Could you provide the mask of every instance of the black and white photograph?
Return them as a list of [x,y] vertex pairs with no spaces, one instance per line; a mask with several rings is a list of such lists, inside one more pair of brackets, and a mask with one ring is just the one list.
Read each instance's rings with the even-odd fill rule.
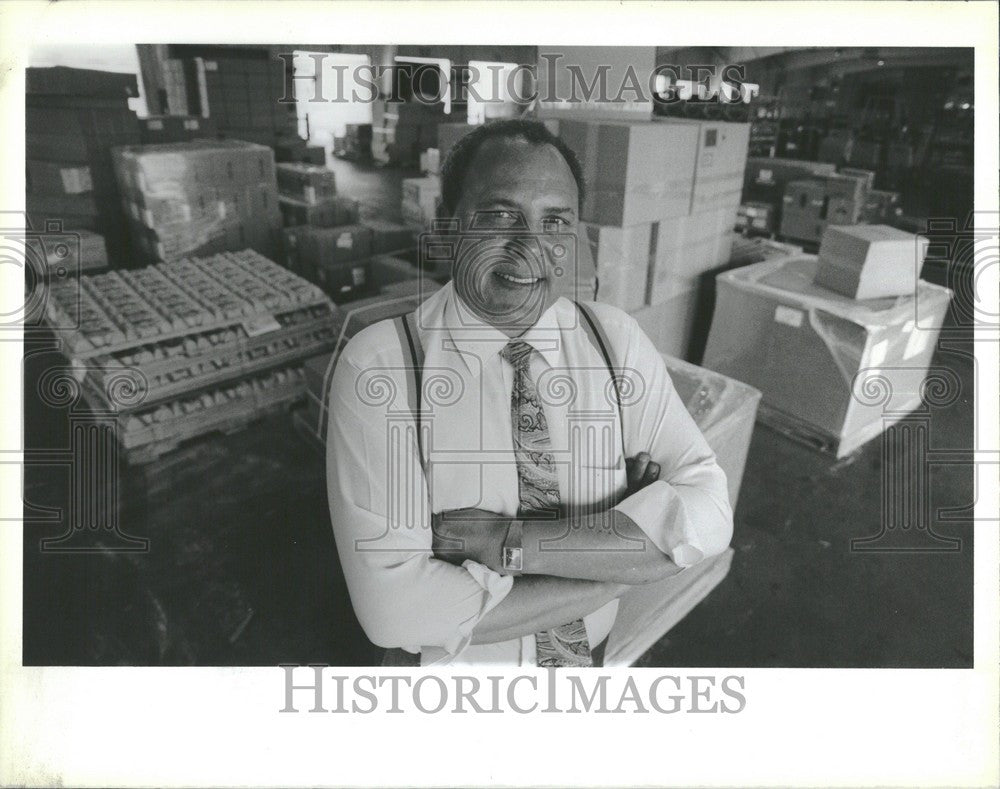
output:
[[[19,702],[47,677],[128,677],[123,700],[170,677],[216,677],[190,709],[224,707],[242,678],[262,688],[227,710],[240,726],[293,724],[321,742],[336,727],[389,725],[361,773],[348,770],[345,740],[324,772],[235,766],[100,769],[104,756],[78,745],[35,761],[26,738],[3,736],[5,785],[569,785],[915,785],[992,785],[996,771],[996,660],[998,244],[996,7],[990,4],[879,3],[860,34],[794,46],[713,24],[679,34],[635,20],[632,39],[600,34],[600,13],[625,23],[632,5],[579,7],[582,37],[539,26],[514,41],[531,4],[511,3],[503,37],[461,4],[301,3],[170,4],[186,21],[93,3],[92,30],[122,14],[123,29],[87,36],[35,26],[4,89],[5,127],[23,133],[24,148],[6,153],[4,230],[5,378],[19,405],[5,416],[4,602],[18,626],[3,637]],[[966,682],[941,704],[965,705],[969,732],[942,730],[940,749],[971,748],[966,763],[922,749],[934,773],[888,748],[879,767],[877,745],[859,746],[858,768],[816,772],[816,762],[743,774],[730,765],[670,773],[639,756],[622,772],[549,764],[545,773],[515,772],[513,742],[451,772],[394,772],[391,740],[457,712],[460,727],[538,738],[575,712],[574,724],[644,726],[643,752],[667,724],[700,740],[697,726],[746,727],[780,681],[822,684],[829,673],[871,701],[880,681],[904,683],[928,722],[938,683]],[[910,8],[942,18],[940,39],[901,40],[874,20]],[[703,3],[781,26],[808,4]],[[70,25],[90,3],[64,3],[51,17]],[[981,39],[949,34],[949,21],[981,24]]]

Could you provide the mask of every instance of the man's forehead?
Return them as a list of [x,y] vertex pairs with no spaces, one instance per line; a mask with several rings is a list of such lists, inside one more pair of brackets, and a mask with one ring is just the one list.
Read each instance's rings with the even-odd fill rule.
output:
[[466,175],[466,186],[477,192],[507,184],[526,186],[530,183],[546,186],[551,189],[576,191],[576,183],[568,164],[555,146],[545,142],[533,142],[523,138],[492,138],[482,143]]

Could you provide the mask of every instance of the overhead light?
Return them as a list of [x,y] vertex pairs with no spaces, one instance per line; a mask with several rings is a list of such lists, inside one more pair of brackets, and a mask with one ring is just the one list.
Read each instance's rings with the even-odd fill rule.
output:
[[877,62],[877,66],[881,67],[885,65],[885,61],[881,59],[880,58]]
[[965,102],[961,104],[961,109],[966,110],[970,109],[970,103],[966,102]]

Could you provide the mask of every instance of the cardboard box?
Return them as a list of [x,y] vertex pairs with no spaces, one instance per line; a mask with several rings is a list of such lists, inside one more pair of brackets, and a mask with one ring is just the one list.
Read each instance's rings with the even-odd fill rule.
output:
[[374,254],[393,254],[414,249],[417,245],[417,234],[412,226],[378,219],[366,219],[363,224],[372,231],[372,249]]
[[810,242],[819,242],[827,225],[857,224],[864,203],[863,182],[856,178],[835,175],[792,182],[788,184],[783,202],[781,225],[781,234],[789,238]]
[[381,289],[399,282],[413,280],[419,277],[419,272],[417,268],[406,260],[389,255],[373,255],[370,259],[370,270],[373,285]]
[[780,208],[787,186],[790,182],[802,180],[812,177],[830,175],[836,172],[835,166],[829,163],[804,161],[780,158],[752,157],[747,160],[742,198],[743,202],[757,201],[770,203]]
[[886,225],[856,225],[852,226],[831,226],[825,230],[819,252],[819,262],[815,281],[818,285],[859,300],[911,295],[916,292],[917,282],[929,242],[927,238],[911,234]]
[[367,258],[343,263],[324,263],[319,265],[317,269],[317,282],[335,303],[340,303],[353,300],[371,292],[373,286],[371,281],[370,268],[370,262]]
[[761,418],[803,441],[842,457],[881,433],[890,420],[919,407],[924,379],[952,293],[948,289],[919,280],[913,296],[859,302],[814,284],[818,261],[813,255],[767,261],[718,275],[715,310],[703,365],[755,387],[762,392]]
[[47,68],[26,68],[26,94],[37,95],[114,98],[124,100],[139,96],[137,74],[73,68],[59,66]]
[[428,226],[432,220],[436,218],[441,196],[440,179],[434,175],[421,178],[412,178],[404,179],[402,185],[402,213],[404,222],[422,228]]
[[700,127],[698,123],[620,122],[559,121],[559,135],[576,153],[582,165],[587,186],[581,217],[582,221],[605,226],[626,227],[689,214],[691,207]]
[[870,190],[866,197],[865,204],[862,214],[862,221],[871,224],[885,224],[902,213],[900,193],[892,191]]
[[217,132],[214,119],[197,116],[163,115],[144,118],[139,120],[141,140],[142,144],[159,144],[191,141],[197,139],[206,138],[210,139],[217,136]]
[[308,203],[313,204],[333,198],[336,194],[335,174],[325,167],[303,163],[281,163],[276,165],[276,175],[279,193],[283,196]]
[[54,162],[38,161],[28,159],[26,163],[26,190],[28,194],[34,193],[58,195],[73,195],[82,194],[93,190],[93,182],[89,167],[85,166],[62,165]]
[[580,237],[586,241],[590,255],[596,266],[597,286],[597,300],[630,311],[643,307],[647,302],[648,279],[653,260],[656,226],[653,222],[623,228],[585,224],[581,226]]
[[750,232],[758,232],[768,234],[774,232],[776,228],[775,219],[777,212],[776,208],[769,203],[761,202],[748,202],[740,205],[737,211],[736,222],[736,228],[741,231]]
[[734,208],[739,205],[743,188],[749,143],[750,125],[745,123],[733,123],[682,119],[670,117],[660,117],[656,122],[674,124],[696,124],[699,132],[690,213],[695,214],[715,211],[721,208]]
[[279,200],[283,224],[287,227],[306,225],[317,227],[334,227],[356,223],[359,217],[358,202],[339,196],[315,203],[309,203],[280,195]]
[[711,212],[660,221],[653,239],[653,268],[647,293],[646,304],[656,304],[668,301],[678,294],[697,289],[702,275],[727,263],[730,257],[735,219],[735,208],[721,208]]
[[362,225],[347,225],[339,227],[306,227],[297,236],[298,253],[302,268],[317,269],[322,266],[333,266],[368,258],[372,253],[372,234],[370,229]]
[[420,153],[420,169],[422,173],[437,175],[440,171],[440,151],[436,148],[429,148]]
[[876,173],[875,171],[858,168],[846,167],[841,167],[838,172],[839,175],[848,176],[859,178],[864,182],[864,190],[866,193],[874,188]]
[[693,332],[698,314],[700,303],[699,293],[696,288],[688,291],[676,293],[664,301],[634,310],[630,313],[636,320],[659,352],[684,359],[690,359]]

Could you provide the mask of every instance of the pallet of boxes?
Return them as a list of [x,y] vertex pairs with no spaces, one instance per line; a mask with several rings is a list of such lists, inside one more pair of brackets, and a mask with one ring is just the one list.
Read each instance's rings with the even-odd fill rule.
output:
[[26,69],[26,207],[31,230],[50,233],[72,233],[81,243],[71,245],[74,255],[79,251],[83,257],[48,261],[49,267],[63,267],[70,271],[88,271],[128,263],[127,231],[112,162],[113,147],[140,143],[140,122],[128,104],[129,98],[139,96],[136,75],[59,67]]
[[404,102],[383,100],[374,105],[371,150],[372,158],[377,162],[407,168],[418,167],[422,151],[438,147],[437,126],[446,118],[443,103],[426,103],[418,101]]
[[289,269],[318,284],[338,303],[367,295],[371,288],[370,268],[368,260],[372,253],[372,232],[359,223],[359,203],[337,193],[334,173],[325,167],[298,163],[282,163],[277,166],[281,210],[284,226],[285,264]]
[[281,241],[281,214],[279,209],[273,152],[265,146],[235,140],[198,140],[190,142],[125,147],[114,150],[114,166],[122,196],[122,207],[130,225],[133,259],[146,263],[171,260],[188,255],[203,256],[219,252],[251,248],[271,259],[276,259]]
[[818,255],[802,255],[768,260],[719,275],[717,304],[704,359],[705,366],[752,385],[762,392],[760,420],[794,439],[841,458],[854,452],[908,413],[921,406],[928,369],[952,294],[948,289],[919,279],[928,240],[885,225],[845,225],[826,227]]
[[89,408],[116,419],[116,432],[124,459],[131,466],[150,462],[205,434],[234,431],[269,413],[286,409],[303,398],[306,389],[302,360],[333,347],[341,325],[338,311],[318,288],[250,249],[199,258],[190,256],[133,270],[82,276],[78,281],[54,286],[47,304],[47,324],[65,340],[64,347]]

